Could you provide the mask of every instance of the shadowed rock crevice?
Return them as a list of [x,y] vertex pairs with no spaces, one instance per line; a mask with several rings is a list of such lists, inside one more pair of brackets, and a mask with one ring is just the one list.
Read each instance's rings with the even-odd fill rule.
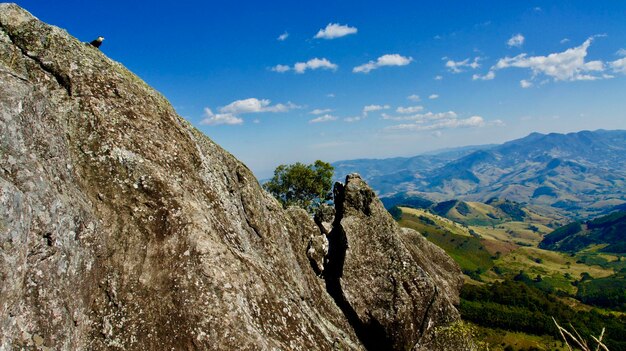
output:
[[347,300],[341,286],[341,279],[348,243],[345,235],[342,231],[339,224],[341,220],[343,201],[341,191],[343,187],[339,182],[335,186],[335,203],[337,214],[335,218],[335,224],[329,235],[329,246],[328,261],[323,275],[326,285],[326,290],[341,310],[354,330],[357,336],[367,350],[378,350],[382,351],[391,350],[391,341],[383,328],[378,321],[372,318],[369,323],[364,323]]
[[[48,65],[37,56],[30,54],[27,50],[16,43],[10,32],[6,31],[4,27],[0,23],[0,28],[7,36],[11,41],[12,44],[20,50],[23,56],[29,58],[34,62],[44,71],[48,73],[53,76],[58,84],[67,92],[68,96],[72,96],[71,87],[71,83],[70,79],[67,75],[57,71]],[[21,77],[16,75],[19,78],[26,79]]]
[[459,316],[454,306],[461,283],[459,269],[445,253],[426,241],[419,233],[399,228],[370,187],[356,174],[349,174],[344,184],[336,183],[334,190],[335,216],[331,230],[328,234],[329,248],[323,276],[326,284],[326,290],[344,314],[365,348],[369,350],[430,350],[436,335],[434,327],[458,320]]
[[[344,203],[346,194],[344,184],[337,182],[333,189],[335,208],[335,216],[332,229],[328,235],[329,243],[328,261],[326,265],[324,277],[327,291],[344,314],[353,328],[357,336],[367,350],[380,350],[382,351],[391,350],[392,343],[381,324],[370,315],[370,322],[364,323],[346,298],[343,291],[341,280],[343,272],[346,255],[349,245],[347,237],[341,226],[341,221],[345,213]],[[364,207],[369,207],[369,203],[363,202]],[[369,209],[366,214],[369,215]]]

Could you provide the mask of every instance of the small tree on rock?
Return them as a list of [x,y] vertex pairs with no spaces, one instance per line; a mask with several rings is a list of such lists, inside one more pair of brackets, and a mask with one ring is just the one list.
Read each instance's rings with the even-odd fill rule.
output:
[[328,163],[318,160],[309,166],[299,162],[291,165],[280,165],[275,169],[273,178],[264,184],[264,188],[280,201],[283,207],[296,206],[303,208],[312,213],[320,204],[332,199],[332,195],[331,191],[334,168]]

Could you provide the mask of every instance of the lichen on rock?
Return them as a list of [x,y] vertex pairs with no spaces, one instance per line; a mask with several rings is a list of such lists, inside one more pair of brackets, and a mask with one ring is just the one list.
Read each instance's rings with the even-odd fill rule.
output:
[[261,188],[248,168],[176,114],[166,99],[117,62],[59,28],[43,23],[17,5],[0,3],[0,229],[0,349],[15,350],[30,347],[57,349],[123,350],[354,350],[373,349],[362,333],[361,325],[372,326],[386,342],[385,349],[404,350],[428,344],[434,327],[459,319],[454,305],[458,298],[459,269],[446,255],[415,233],[400,230],[365,183],[356,176],[349,176],[333,219],[321,221],[322,229],[304,210],[285,209]]

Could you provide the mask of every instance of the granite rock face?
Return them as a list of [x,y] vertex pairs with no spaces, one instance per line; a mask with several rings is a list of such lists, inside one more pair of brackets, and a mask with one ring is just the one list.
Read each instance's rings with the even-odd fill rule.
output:
[[409,350],[426,347],[435,334],[433,328],[459,319],[455,307],[460,281],[460,270],[447,256],[416,233],[398,228],[369,188],[357,176],[348,177],[346,186],[337,186],[337,209],[332,225],[324,218],[322,229],[301,209],[285,209],[263,189],[245,166],[177,115],[168,101],[125,68],[59,28],[43,23],[15,4],[0,4],[0,293],[0,349],[112,350],[350,350],[377,349]]
[[337,211],[332,231],[329,235],[330,249],[326,278],[330,287],[329,291],[349,318],[359,337],[368,349],[383,349],[389,344],[393,350],[418,349],[428,350],[434,336],[434,327],[448,324],[459,319],[459,315],[453,304],[458,304],[458,292],[462,284],[462,278],[458,267],[443,250],[430,243],[415,231],[398,227],[372,189],[356,174],[347,175],[345,186],[339,182],[335,186],[335,200]]

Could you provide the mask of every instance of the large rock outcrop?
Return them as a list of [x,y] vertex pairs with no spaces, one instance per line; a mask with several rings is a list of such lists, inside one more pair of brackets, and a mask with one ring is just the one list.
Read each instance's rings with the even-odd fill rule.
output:
[[424,349],[437,336],[434,328],[459,319],[454,306],[460,285],[459,270],[447,256],[416,233],[398,229],[371,191],[357,176],[348,177],[346,186],[337,186],[337,211],[332,227],[324,221],[323,231],[302,209],[285,210],[261,188],[250,170],[180,117],[162,96],[118,63],[56,27],[44,24],[15,4],[0,4],[0,293],[0,349],[105,350],[301,350]]
[[457,266],[444,251],[433,245],[413,230],[399,228],[374,193],[356,173],[347,176],[345,185],[337,182],[335,189],[336,214],[333,229],[329,235],[330,250],[329,261],[326,268],[329,291],[349,318],[357,333],[368,349],[380,350],[389,344],[393,350],[411,349],[407,345],[421,346],[430,342],[433,335],[432,328],[437,325],[444,325],[460,318],[453,304],[458,302],[458,289],[462,282]]

